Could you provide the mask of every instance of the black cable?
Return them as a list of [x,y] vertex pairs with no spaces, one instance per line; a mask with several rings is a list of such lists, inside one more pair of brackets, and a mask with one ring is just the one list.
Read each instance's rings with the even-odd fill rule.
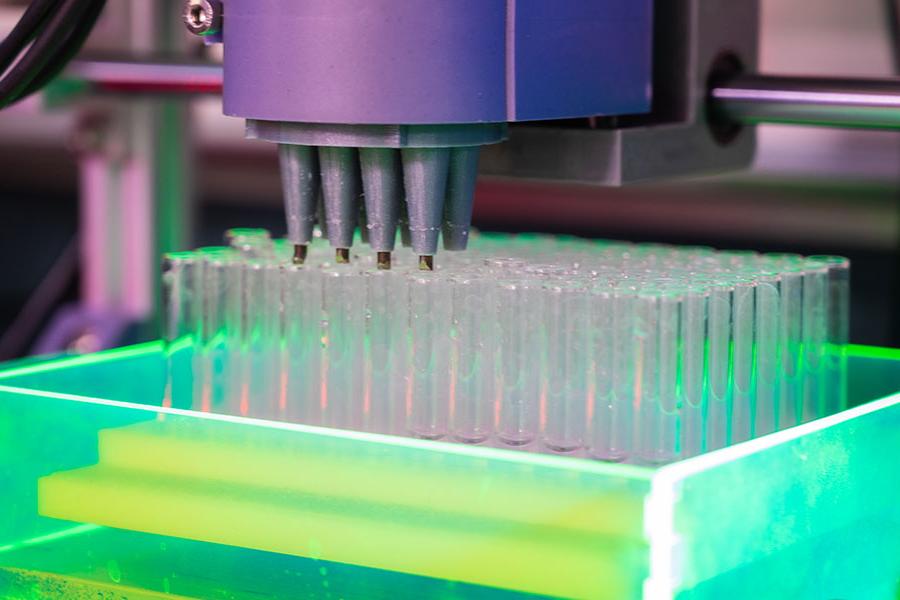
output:
[[6,71],[16,58],[34,38],[45,23],[52,11],[57,7],[59,0],[32,0],[23,14],[12,30],[0,43],[0,75]]
[[93,13],[97,3],[92,0],[63,0],[57,9],[52,13],[45,26],[38,34],[35,40],[18,62],[0,80],[0,108],[3,108],[25,97],[25,93],[34,81],[39,78],[48,66],[52,66],[53,59],[78,36],[83,19]]
[[34,41],[24,54],[0,80],[0,108],[7,106],[15,101],[21,93],[43,69],[53,56],[57,47],[69,37],[71,30],[90,5],[81,0],[62,0],[50,16],[45,25],[38,33]]
[[13,101],[16,102],[30,95],[39,90],[56,77],[77,54],[90,34],[105,5],[106,0],[93,0],[93,5],[75,27],[71,33],[68,40],[60,45],[43,70]]

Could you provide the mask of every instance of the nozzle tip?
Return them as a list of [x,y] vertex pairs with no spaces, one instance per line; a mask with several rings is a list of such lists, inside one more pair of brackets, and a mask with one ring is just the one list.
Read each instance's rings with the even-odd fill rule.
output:
[[380,270],[390,270],[392,266],[392,259],[391,252],[377,252],[377,268]]
[[293,263],[296,265],[303,265],[307,257],[307,245],[303,244],[295,244],[294,246]]

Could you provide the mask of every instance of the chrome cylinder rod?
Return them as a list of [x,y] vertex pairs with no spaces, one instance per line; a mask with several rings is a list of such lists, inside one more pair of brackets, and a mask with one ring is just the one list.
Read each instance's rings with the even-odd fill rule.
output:
[[874,129],[900,129],[900,79],[856,79],[745,75],[714,87],[709,94],[713,113],[730,120],[746,124],[775,123]]

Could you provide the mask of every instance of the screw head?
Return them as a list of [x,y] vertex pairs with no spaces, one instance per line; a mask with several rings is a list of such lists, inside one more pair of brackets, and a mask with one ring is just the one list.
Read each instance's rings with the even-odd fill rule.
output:
[[183,17],[184,23],[189,31],[194,34],[203,36],[215,34],[221,31],[222,19],[222,3],[216,0],[186,0],[184,8]]

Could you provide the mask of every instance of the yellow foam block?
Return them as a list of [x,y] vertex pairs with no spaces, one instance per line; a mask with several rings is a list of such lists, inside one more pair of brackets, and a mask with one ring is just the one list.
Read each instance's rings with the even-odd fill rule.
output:
[[50,475],[39,480],[39,513],[48,517],[344,563],[531,593],[573,598],[622,598],[633,594],[635,582],[624,579],[638,553],[634,542],[604,538],[572,530],[449,514],[437,517],[433,512],[306,493],[297,489],[262,487],[124,469],[102,464]]
[[541,527],[556,527],[606,536],[626,538],[643,543],[642,517],[643,496],[630,489],[598,489],[585,484],[577,475],[548,483],[530,473],[525,466],[492,472],[473,459],[468,469],[446,465],[438,453],[416,460],[403,456],[364,455],[355,447],[350,451],[295,442],[291,436],[255,431],[247,432],[229,424],[219,424],[212,432],[207,424],[170,423],[157,421],[100,431],[100,462],[109,466],[189,479],[195,478],[365,501],[371,503],[490,519],[506,520]]

